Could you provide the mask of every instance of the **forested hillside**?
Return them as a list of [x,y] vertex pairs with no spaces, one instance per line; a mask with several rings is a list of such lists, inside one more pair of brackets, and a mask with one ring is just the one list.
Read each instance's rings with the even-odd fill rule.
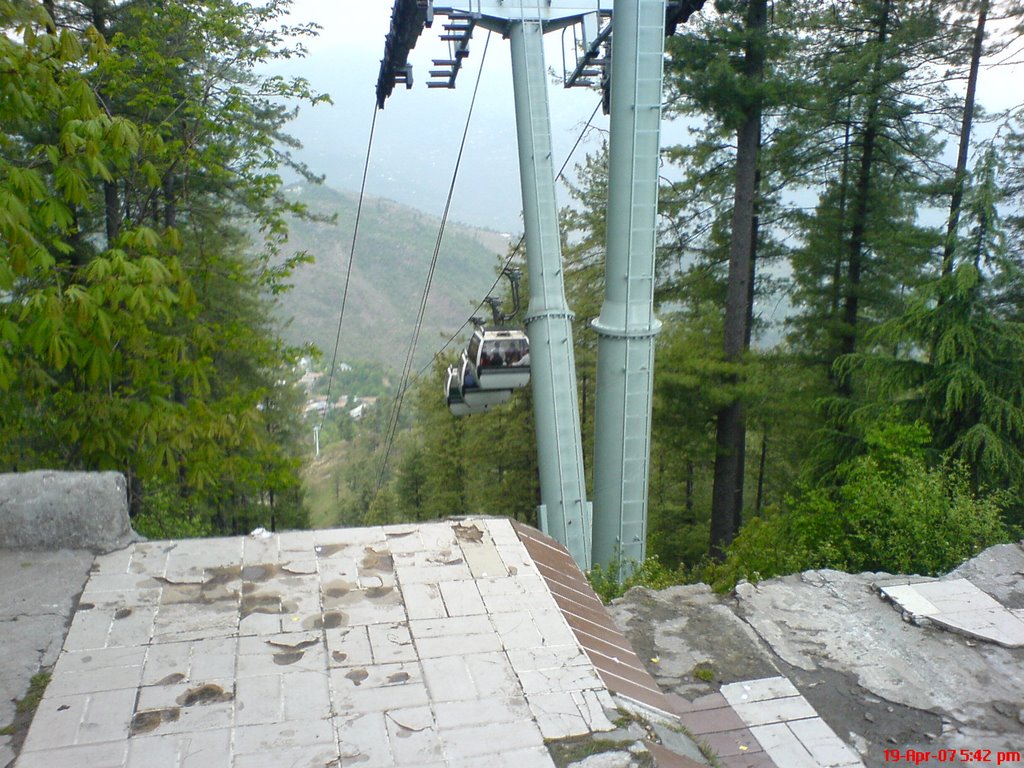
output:
[[[367,196],[363,201],[339,352],[345,360],[373,360],[392,370],[401,370],[440,225],[440,220],[394,202]],[[337,322],[348,271],[358,196],[321,186],[305,185],[288,188],[288,198],[317,216],[317,220],[301,219],[290,222],[289,248],[316,255],[314,261],[291,275],[292,288],[279,297],[279,316],[288,323],[284,329],[284,339],[298,346],[311,343],[331,354],[337,335]],[[507,239],[498,234],[451,223],[445,229],[424,321],[423,339],[415,362],[425,364],[440,344],[439,335],[447,336],[461,327],[494,280],[494,266],[507,249]]]
[[136,528],[150,535],[248,532],[253,526],[304,526],[297,448],[300,396],[290,383],[296,351],[284,346],[270,320],[270,300],[300,260],[286,246],[287,218],[302,215],[302,207],[281,195],[280,169],[310,175],[288,159],[288,103],[315,103],[319,98],[303,81],[256,75],[257,66],[301,54],[300,41],[314,30],[302,27],[280,30],[287,3],[276,0],[256,6],[224,0],[164,3],[159,0],[1,0],[0,7],[0,464],[5,472],[41,468],[124,471]]
[[[812,567],[934,572],[954,565],[987,544],[1019,534],[1024,515],[1024,299],[1020,288],[1024,249],[1024,123],[1020,109],[991,113],[975,101],[977,80],[1000,76],[990,64],[1019,57],[1023,8],[1014,3],[869,0],[848,3],[784,2],[711,2],[668,42],[666,120],[685,118],[697,125],[686,144],[665,148],[658,298],[665,327],[658,340],[648,548],[662,563],[642,572],[680,568],[673,578],[701,575],[720,583]],[[491,414],[457,420],[447,414],[438,392],[441,368],[404,400],[417,408],[393,446],[369,431],[348,458],[373,469],[347,475],[354,502],[340,513],[346,522],[422,519],[453,512],[492,512],[530,519],[538,501],[528,392]],[[607,159],[599,153],[580,164],[574,209],[566,211],[568,291],[575,311],[579,392],[587,458],[592,456],[595,339],[587,324],[600,311]],[[761,308],[781,301],[793,306],[776,348],[750,346],[763,322]],[[390,450],[389,472],[380,474],[382,451]]]

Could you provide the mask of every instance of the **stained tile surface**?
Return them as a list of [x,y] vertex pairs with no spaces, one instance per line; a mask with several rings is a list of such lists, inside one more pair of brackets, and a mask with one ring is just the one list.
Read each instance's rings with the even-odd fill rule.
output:
[[498,518],[419,525],[322,531],[198,541],[140,543],[97,560],[45,695],[16,766],[20,768],[74,766],[326,766],[416,766],[508,765],[531,768],[553,765],[543,741],[612,729],[613,700],[510,523]]

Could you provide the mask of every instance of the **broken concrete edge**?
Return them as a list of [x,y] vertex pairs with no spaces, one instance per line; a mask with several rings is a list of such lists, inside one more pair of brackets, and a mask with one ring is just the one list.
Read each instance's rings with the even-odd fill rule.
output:
[[887,603],[899,614],[903,621],[918,627],[926,627],[932,625],[928,614],[916,612],[906,607],[899,602],[890,591],[891,588],[909,586],[918,583],[924,583],[939,580],[933,577],[915,576],[887,576],[871,583],[870,588],[883,602]]
[[696,757],[678,750],[665,743],[665,730],[670,731],[680,735],[691,743],[705,763],[714,768],[719,767],[718,756],[714,748],[688,729],[677,714],[656,708],[617,692],[612,692],[612,697],[618,707],[619,719],[612,721],[618,724],[623,720],[639,724],[648,734],[644,740],[660,745],[675,754],[690,758]]
[[45,470],[0,474],[0,548],[32,550],[77,549],[89,550],[96,554],[109,553],[142,539],[131,527],[129,519],[126,477],[118,472],[77,472]]
[[[682,759],[688,765],[721,767],[714,749],[691,734],[676,716],[660,711],[613,693],[612,697],[618,707],[616,712],[606,711],[606,715],[616,727],[610,731],[596,731],[586,735],[545,740],[545,746],[557,768],[570,768],[587,764],[588,758],[607,753],[618,753],[631,759],[631,764],[644,768],[658,768],[663,765],[675,765]],[[665,741],[666,731],[673,732],[692,744],[690,749],[696,751],[697,762],[688,750],[680,751]]]
[[575,768],[592,764],[592,759],[599,755],[615,756],[620,755],[630,760],[630,764],[643,768],[659,768],[653,757],[642,739],[627,738],[623,739],[611,738],[607,733],[595,733],[586,735],[547,740],[545,746],[555,768]]
[[[924,578],[917,576],[877,581],[870,585],[872,590],[885,602],[891,605],[904,621],[919,627],[933,626],[968,638],[968,645],[973,645],[973,641],[991,643],[1008,649],[1024,647],[1024,611],[1011,609],[1005,606],[992,594],[961,575],[959,568],[939,578]],[[949,595],[944,598],[941,592],[935,598],[933,588],[950,588],[959,599],[952,614],[948,603]],[[982,614],[984,619],[968,618]],[[921,594],[926,588],[929,594]],[[1002,632],[996,630],[1001,625]]]

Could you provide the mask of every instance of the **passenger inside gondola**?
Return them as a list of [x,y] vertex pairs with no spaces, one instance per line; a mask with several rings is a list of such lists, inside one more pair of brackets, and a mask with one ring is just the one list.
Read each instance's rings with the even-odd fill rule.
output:
[[500,367],[506,364],[504,356],[503,345],[496,343],[489,351],[485,349],[481,358],[481,365],[484,367]]
[[[504,363],[508,366],[521,366],[528,365],[528,353],[529,349],[527,340],[523,339],[514,339],[509,342],[504,353]],[[525,364],[523,361],[524,356],[527,358]]]

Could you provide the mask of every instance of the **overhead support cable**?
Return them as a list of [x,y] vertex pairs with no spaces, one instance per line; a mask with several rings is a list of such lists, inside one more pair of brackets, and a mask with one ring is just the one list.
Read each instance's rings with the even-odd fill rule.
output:
[[375,497],[382,488],[400,416],[405,394],[410,382],[411,370],[435,271],[465,147],[483,71],[491,35],[489,30],[486,40],[456,160],[430,264],[424,285],[413,333],[407,353],[401,381],[393,405],[375,492]]

